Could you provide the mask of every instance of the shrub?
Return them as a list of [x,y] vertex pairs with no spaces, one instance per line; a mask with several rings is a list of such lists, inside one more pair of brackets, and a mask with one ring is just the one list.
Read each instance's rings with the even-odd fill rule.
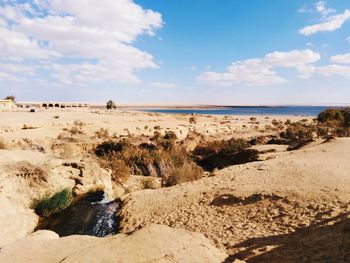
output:
[[192,124],[196,124],[197,122],[197,118],[194,116],[193,116],[189,118],[189,123]]
[[319,129],[318,133],[320,136],[324,136],[326,132],[328,134],[325,136],[333,135],[331,136],[336,135],[340,137],[346,137],[350,136],[350,108],[341,108],[333,109],[335,108],[330,108],[320,113],[317,118],[318,124],[318,129]]
[[16,100],[15,96],[11,95],[7,96],[3,99],[8,100],[10,100],[14,102],[16,101]]
[[246,148],[250,147],[250,145],[246,140],[242,139],[232,139],[227,141],[223,140],[217,140],[206,142],[202,142],[203,144],[196,147],[194,151],[194,155],[204,156],[212,154],[216,154],[223,151],[223,152],[230,153],[236,153]]
[[101,138],[104,139],[108,138],[109,137],[109,133],[108,129],[103,128],[99,128],[101,129],[95,132],[95,133],[97,137],[101,139]]
[[109,100],[108,100],[106,104],[106,106],[107,110],[114,109],[118,108],[117,107],[115,103],[113,102],[115,101]]
[[202,176],[203,171],[196,164],[188,160],[181,165],[182,166],[176,167],[172,167],[169,172],[167,178],[166,177],[164,183],[166,186],[170,186],[186,182],[197,180],[201,178]]
[[[118,163],[117,167],[113,167],[111,164],[117,163],[117,159],[125,164],[123,169],[126,173],[128,171],[125,167],[130,169],[129,174],[138,174],[148,176],[161,177],[164,185],[168,186],[172,185],[176,182],[182,182],[191,178],[198,179],[202,173],[202,169],[195,164],[183,146],[176,144],[174,137],[170,136],[158,137],[151,143],[142,143],[138,145],[132,145],[129,141],[123,140],[116,142],[109,141],[101,144],[96,148],[95,152],[101,161],[103,166],[108,165],[114,171],[120,170],[120,162]],[[183,174],[180,180],[181,167],[188,164],[187,171],[193,171],[188,173],[196,174],[196,176],[188,176],[186,180]],[[179,177],[177,180],[173,178]]]
[[148,177],[143,180],[141,182],[142,189],[155,189],[157,188],[157,184],[156,186],[154,179],[150,177]]
[[281,133],[280,132],[280,137],[286,140],[287,144],[289,145],[288,150],[293,150],[298,149],[304,146],[313,141],[313,134],[316,130],[316,129],[314,125],[309,125],[299,122],[295,122],[297,123],[292,123],[288,126],[286,130]]
[[281,123],[275,119],[273,119],[271,123],[273,124],[271,125],[277,126]]
[[251,149],[246,149],[251,146],[246,140],[242,139],[233,139],[226,141],[223,140],[207,142],[202,145],[197,146],[193,152],[195,159],[199,165],[203,168],[208,171],[212,171],[216,168],[221,169],[231,165],[247,163],[247,162],[256,161],[258,157],[258,151]]
[[131,169],[127,166],[124,160],[120,160],[118,155],[114,154],[109,154],[104,158],[100,160],[100,163],[103,168],[107,168],[111,170],[111,178],[114,182],[121,183],[125,182],[129,177],[131,173]]
[[45,197],[40,200],[36,201],[34,205],[35,212],[39,215],[45,217],[47,217],[53,214],[59,213],[63,211],[65,209],[72,203],[73,198],[72,191],[69,189],[63,189],[62,191],[58,192],[52,196],[50,197]]
[[16,175],[29,180],[31,184],[32,183],[36,183],[47,182],[47,171],[40,167],[34,165],[26,161],[24,161],[16,163]]

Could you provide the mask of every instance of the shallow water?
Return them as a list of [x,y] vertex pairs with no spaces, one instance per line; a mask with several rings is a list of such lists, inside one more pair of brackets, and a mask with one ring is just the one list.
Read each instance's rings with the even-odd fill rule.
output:
[[35,230],[44,229],[50,230],[56,232],[60,237],[78,234],[79,235],[88,235],[101,237],[113,235],[117,233],[119,225],[118,219],[116,215],[119,209],[119,204],[115,201],[109,202],[105,197],[103,192],[98,192],[89,194],[78,197],[73,204],[61,213],[53,215],[47,218],[42,218]]

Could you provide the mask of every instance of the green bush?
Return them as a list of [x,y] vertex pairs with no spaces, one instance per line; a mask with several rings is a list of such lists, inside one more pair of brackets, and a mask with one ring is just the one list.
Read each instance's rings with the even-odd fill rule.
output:
[[34,206],[35,212],[39,215],[45,217],[47,217],[53,214],[62,212],[65,209],[72,203],[73,198],[72,191],[69,189],[63,189],[62,191],[58,192],[52,196],[50,197],[45,197],[40,200],[36,201]]

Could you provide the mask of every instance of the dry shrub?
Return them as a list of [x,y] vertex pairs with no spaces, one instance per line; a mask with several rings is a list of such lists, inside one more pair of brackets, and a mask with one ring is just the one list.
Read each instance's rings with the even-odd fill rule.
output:
[[32,127],[34,126],[24,124],[22,127],[23,130],[33,129],[37,129],[39,127]]
[[119,159],[119,156],[116,155],[112,153],[112,154],[107,155],[103,158],[100,159],[99,162],[102,167],[106,169],[106,168],[111,170],[111,177],[114,182],[121,183],[125,182],[129,177],[131,173],[131,169],[126,165],[125,161]]
[[314,125],[310,125],[304,122],[294,122],[296,123],[291,123],[287,128],[286,130],[281,133],[280,132],[280,137],[285,140],[288,145],[289,145],[288,150],[295,150],[300,148],[308,144],[313,141],[314,137],[313,134],[316,130],[316,128]]
[[197,118],[194,116],[193,116],[189,118],[189,123],[192,124],[196,124],[197,122]]
[[350,137],[350,108],[338,108],[332,109],[332,108],[324,111],[319,114],[317,118],[318,124],[318,133],[320,137],[326,138],[329,136]]
[[95,132],[95,133],[97,137],[101,139],[105,139],[109,138],[109,133],[108,129],[103,128],[99,128],[101,129]]
[[47,178],[48,174],[46,170],[45,169],[32,164],[27,161],[24,161],[16,163],[15,168],[16,172],[16,176],[24,178],[30,182],[31,183],[38,183],[47,182]]
[[203,173],[202,169],[201,169],[196,165],[192,162],[185,162],[179,167],[173,167],[169,170],[167,178],[166,178],[164,183],[166,186],[170,186],[186,182],[197,180],[201,178]]
[[208,171],[212,171],[215,169],[221,169],[232,165],[245,163],[255,161],[258,159],[258,150],[248,149],[250,145],[246,140],[242,139],[232,139],[227,141],[221,140],[206,142],[202,142],[202,144],[197,146],[193,152],[194,157],[197,163],[204,169]]
[[[97,146],[95,152],[103,164],[115,162],[119,160],[117,167],[110,166],[108,167],[114,171],[119,171],[122,165],[126,174],[128,171],[126,167],[130,169],[129,174],[138,174],[146,176],[152,176],[162,178],[163,185],[169,186],[175,183],[200,178],[202,171],[193,161],[183,146],[177,144],[174,138],[174,134],[170,133],[161,138],[157,132],[151,143],[142,143],[137,145],[131,144],[129,140],[124,139],[116,142],[110,141],[105,142]],[[183,175],[183,166],[187,167],[186,173],[189,175]]]
[[153,178],[149,177],[145,178],[145,179],[141,181],[141,185],[142,189],[157,189],[158,187]]

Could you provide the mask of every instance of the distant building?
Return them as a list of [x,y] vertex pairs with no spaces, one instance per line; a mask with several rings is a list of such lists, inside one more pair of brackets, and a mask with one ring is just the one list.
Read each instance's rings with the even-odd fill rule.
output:
[[16,107],[15,103],[11,100],[9,100],[1,99],[0,102],[0,111],[3,110],[10,110],[15,108]]

